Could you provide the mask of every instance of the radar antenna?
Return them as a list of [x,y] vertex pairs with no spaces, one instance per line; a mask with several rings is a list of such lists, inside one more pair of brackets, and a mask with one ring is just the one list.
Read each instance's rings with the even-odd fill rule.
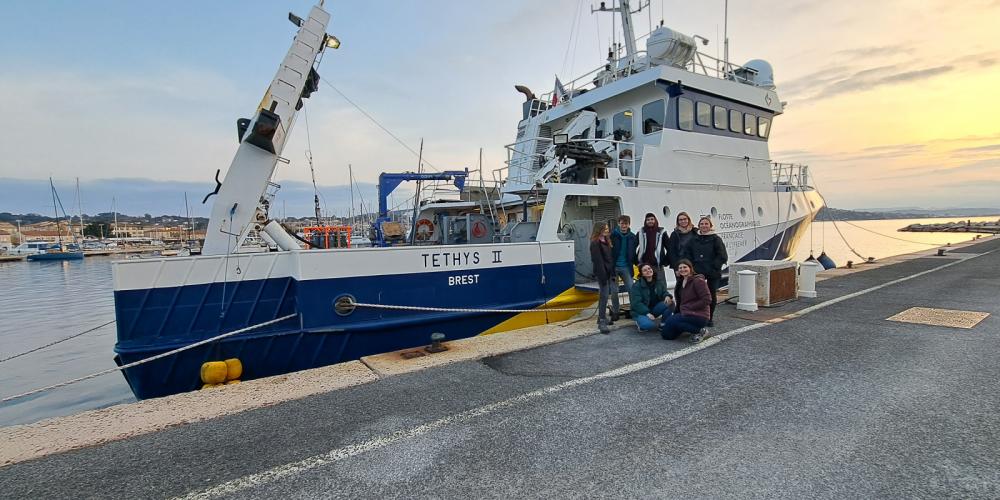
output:
[[601,2],[598,8],[591,7],[592,14],[598,12],[604,12],[621,13],[622,24],[623,28],[623,36],[626,48],[626,58],[628,62],[635,61],[637,54],[637,50],[633,22],[630,15],[641,12],[644,7],[649,8],[650,4],[650,0],[640,0],[637,10],[632,11],[630,7],[630,0],[618,0],[619,7],[614,7],[615,0],[612,0],[612,7],[608,8],[605,2]]

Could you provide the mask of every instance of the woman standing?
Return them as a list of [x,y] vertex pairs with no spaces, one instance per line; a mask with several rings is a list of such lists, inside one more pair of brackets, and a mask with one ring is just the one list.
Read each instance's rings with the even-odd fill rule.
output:
[[657,318],[669,318],[672,312],[673,301],[662,282],[656,279],[656,272],[653,266],[649,264],[641,264],[640,269],[640,278],[634,284],[630,292],[630,305],[632,318],[636,321],[639,331],[645,331],[653,329]]
[[682,292],[679,299],[679,314],[672,315],[665,321],[661,328],[661,335],[664,339],[673,340],[685,332],[692,333],[691,343],[699,343],[707,333],[706,326],[710,318],[710,311],[711,295],[708,284],[704,276],[694,272],[693,264],[688,259],[683,259],[678,262],[678,273],[680,277]]
[[617,289],[612,291],[612,285],[617,283],[614,279],[614,261],[610,244],[610,230],[606,223],[600,222],[595,224],[591,238],[590,251],[594,272],[599,285],[598,326],[600,333],[609,334],[607,315],[607,309],[608,299],[611,293],[617,293]]
[[688,245],[684,256],[693,263],[695,273],[705,275],[711,294],[710,314],[707,326],[714,326],[712,319],[717,305],[717,293],[721,280],[721,273],[723,265],[728,261],[728,255],[723,241],[714,231],[714,225],[710,217],[704,216],[699,220],[697,233]]
[[670,235],[668,241],[668,255],[670,268],[673,270],[676,277],[676,284],[674,290],[674,297],[679,299],[679,295],[681,287],[681,281],[680,277],[677,273],[677,266],[687,249],[696,232],[689,215],[685,212],[680,212],[675,219],[676,226]]

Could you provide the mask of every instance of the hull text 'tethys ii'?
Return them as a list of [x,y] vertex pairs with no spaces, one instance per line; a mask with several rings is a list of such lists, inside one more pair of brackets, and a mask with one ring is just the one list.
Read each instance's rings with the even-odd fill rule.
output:
[[[772,163],[767,146],[772,124],[782,110],[768,63],[757,60],[740,67],[697,53],[696,38],[659,26],[646,38],[646,51],[637,48],[627,0],[597,10],[621,18],[625,47],[613,46],[604,65],[543,95],[518,85],[525,97],[506,165],[478,178],[423,186],[410,230],[393,245],[368,248],[308,248],[273,218],[269,208],[278,186],[270,181],[303,100],[319,88],[318,55],[340,43],[326,32],[330,16],[319,4],[305,18],[289,15],[299,32],[252,119],[239,121],[240,146],[215,196],[206,239],[200,256],[121,261],[113,264],[119,364],[132,363],[210,339],[215,340],[123,370],[137,399],[155,397],[200,388],[199,369],[205,361],[240,358],[246,378],[255,378],[331,364],[371,354],[427,344],[433,332],[452,340],[567,319],[595,302],[596,294],[581,285],[593,281],[587,241],[592,224],[626,214],[636,219],[651,211],[668,225],[679,211],[712,216],[729,252],[730,261],[788,258],[823,202],[809,183],[807,167]],[[379,226],[377,242],[386,241]]]

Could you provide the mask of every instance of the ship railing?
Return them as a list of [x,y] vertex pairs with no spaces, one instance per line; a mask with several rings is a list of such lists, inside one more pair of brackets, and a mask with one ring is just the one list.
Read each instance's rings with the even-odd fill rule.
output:
[[772,180],[777,190],[795,190],[810,189],[813,187],[810,183],[809,167],[807,165],[788,163],[772,162]]
[[[631,59],[624,58],[603,64],[567,82],[562,82],[564,93],[559,96],[558,103],[571,102],[573,98],[586,92],[634,74],[648,67],[648,60],[645,56],[646,51],[638,51],[635,57]],[[542,94],[533,103],[532,108],[533,116],[539,112],[545,111],[551,107],[556,89]]]
[[[524,139],[505,146],[507,153],[506,169],[507,179],[513,183],[528,185],[534,185],[537,180],[544,182],[560,182],[563,168],[554,168],[551,172],[547,173],[544,179],[536,179],[539,171],[547,165],[554,157],[554,144],[550,144],[548,148],[537,152],[525,152],[519,146],[531,142],[552,142],[551,138],[540,137],[531,139]],[[589,144],[596,152],[605,152],[612,158],[608,167],[617,169],[623,177],[637,177],[641,163],[641,158],[636,152],[636,144],[632,142],[615,140],[608,138],[581,138],[568,141],[574,143]],[[498,171],[494,171],[494,177],[500,175]]]
[[[651,63],[645,51],[638,51],[633,59],[622,58],[606,63],[562,84],[565,92],[558,98],[557,104],[567,103],[586,92],[595,89],[649,68]],[[696,50],[691,60],[687,62],[683,69],[692,73],[749,84],[754,83],[741,75],[756,74],[754,70],[718,58]],[[529,116],[535,116],[553,107],[553,99],[556,89],[540,95],[531,102]]]

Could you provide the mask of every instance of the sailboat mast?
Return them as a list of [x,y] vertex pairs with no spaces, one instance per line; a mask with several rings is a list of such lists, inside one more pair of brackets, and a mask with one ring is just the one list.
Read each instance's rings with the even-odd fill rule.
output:
[[185,190],[184,195],[186,214],[188,221],[188,231],[187,240],[191,241],[193,233],[193,221],[190,214],[188,199],[186,191]]
[[84,238],[84,223],[82,211],[82,201],[80,193],[79,179],[77,176],[76,181],[76,193],[78,204],[78,211],[80,226],[80,241],[82,242]]
[[57,240],[60,247],[62,246],[61,235],[61,226],[59,221],[58,210],[56,199],[55,189],[52,178],[50,176],[50,189],[52,197],[53,207],[57,225]]
[[351,201],[350,216],[351,224],[354,225],[354,202],[354,184],[353,177],[352,166],[353,165],[349,164],[349,175],[350,195]]

